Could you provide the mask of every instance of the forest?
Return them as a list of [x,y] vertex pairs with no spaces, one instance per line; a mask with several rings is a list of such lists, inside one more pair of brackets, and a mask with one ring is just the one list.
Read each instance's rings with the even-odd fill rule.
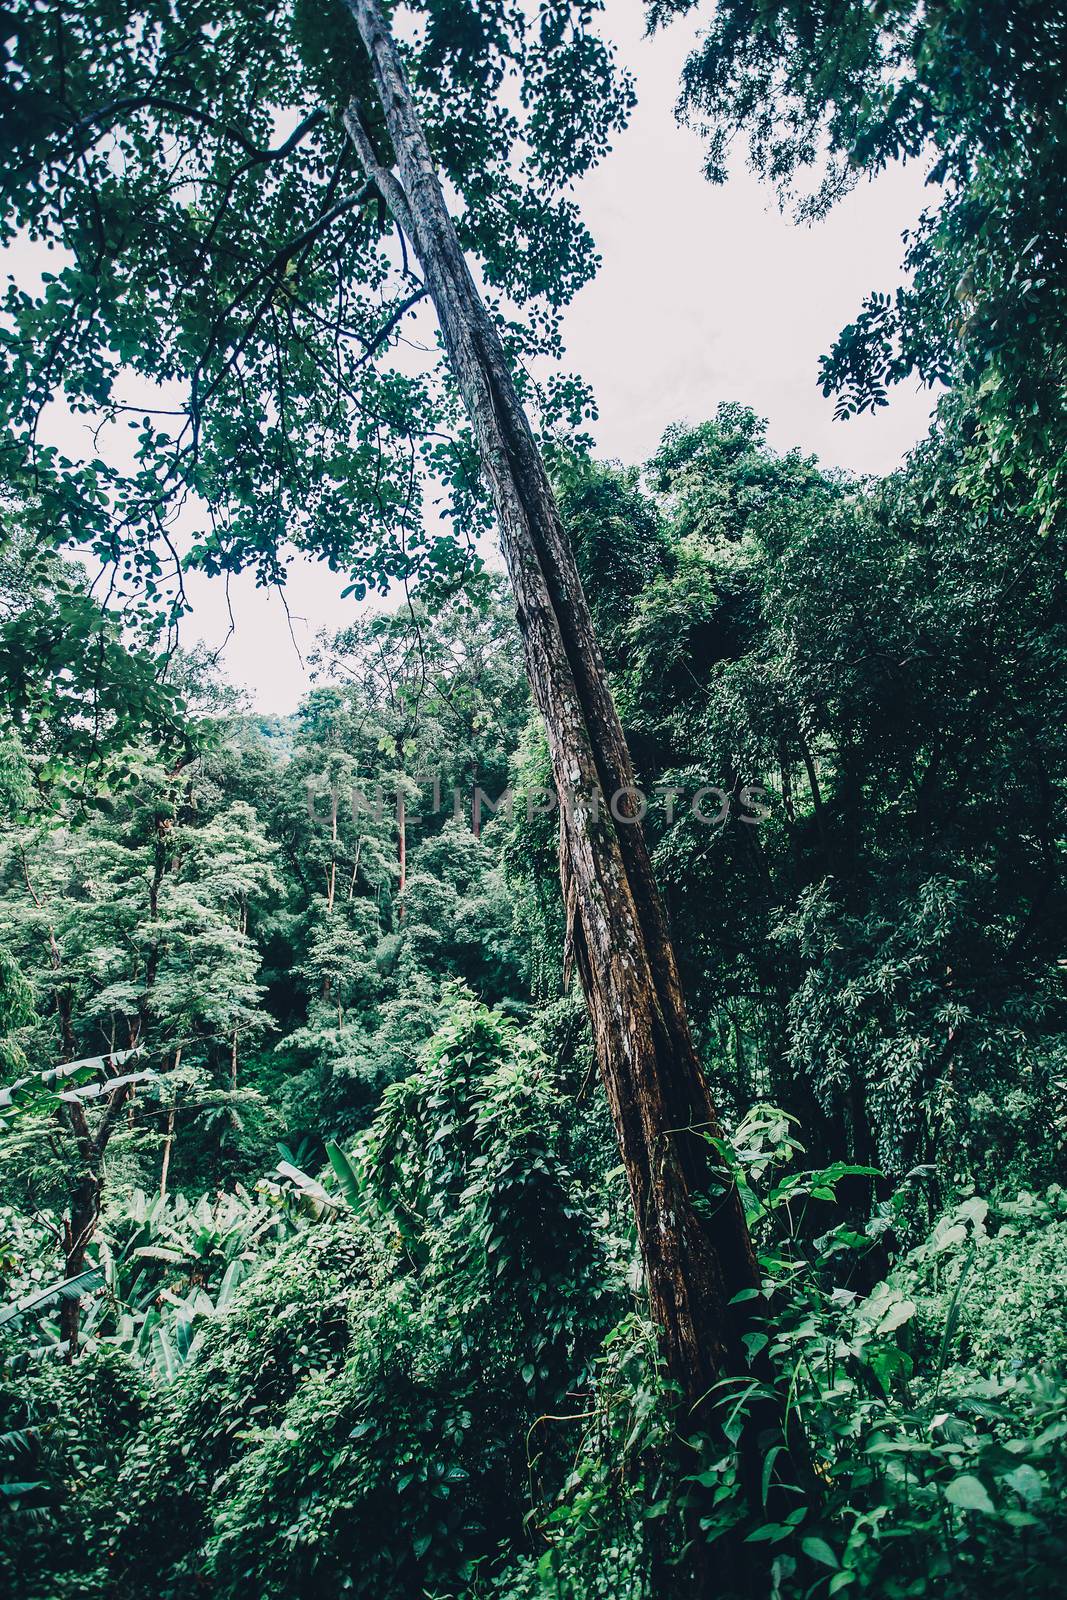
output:
[[[777,446],[767,418],[717,395],[698,419],[664,414],[650,460],[610,460],[595,448],[596,395],[567,365],[561,315],[602,265],[576,195],[628,126],[642,91],[609,36],[611,0],[2,0],[0,387],[0,1586],[15,1600],[668,1600],[1053,1599],[1067,1563],[1067,890],[1067,10],[1051,0],[645,0],[651,40],[691,27],[676,116],[701,142],[709,198],[744,163],[799,226],[817,227],[857,186],[906,161],[927,175],[923,215],[810,374],[845,428],[918,382],[934,401],[930,430],[897,470],[863,476]],[[293,556],[315,559],[345,584],[346,625],[319,628],[299,709],[264,713],[189,630],[206,584],[238,612],[241,577],[282,593]],[[626,227],[671,227],[631,194]]]

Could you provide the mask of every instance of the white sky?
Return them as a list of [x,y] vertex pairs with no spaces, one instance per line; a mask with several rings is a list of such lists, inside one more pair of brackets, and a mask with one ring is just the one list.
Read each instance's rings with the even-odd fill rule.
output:
[[714,187],[702,176],[703,142],[673,118],[682,65],[696,30],[678,24],[650,40],[643,37],[640,0],[607,0],[607,14],[622,58],[636,75],[639,106],[612,156],[581,185],[580,204],[603,257],[601,272],[570,309],[566,325],[569,364],[593,384],[601,411],[600,450],[632,462],[648,458],[670,421],[703,421],[723,399],[745,402],[770,420],[770,442],[780,450],[796,446],[818,455],[825,465],[878,474],[892,469],[928,428],[931,392],[903,386],[880,414],[838,423],[815,383],[819,359],[871,289],[892,289],[899,281],[903,229],[913,226],[925,202],[919,165],[891,168],[873,183],[866,182],[813,227],[800,227],[781,215],[770,189],[746,170],[740,146],[729,183]]
[[[924,203],[921,168],[892,168],[842,201],[821,224],[801,229],[779,213],[772,193],[737,162],[729,183],[715,188],[702,177],[702,142],[673,119],[681,66],[694,31],[680,23],[651,40],[644,38],[641,0],[607,0],[606,26],[636,79],[638,107],[614,151],[576,194],[604,262],[600,273],[569,308],[564,320],[565,367],[592,383],[601,414],[595,432],[599,454],[634,464],[645,461],[670,422],[704,420],[724,399],[746,403],[768,418],[772,446],[815,453],[824,464],[863,473],[889,472],[926,431],[932,402],[930,392],[903,384],[878,414],[836,423],[816,384],[819,358],[870,289],[890,289],[898,283],[902,231],[914,224]],[[222,658],[223,669],[263,713],[292,711],[309,685],[279,598],[245,575],[230,584],[236,627]],[[296,641],[304,652],[322,628],[338,628],[351,619],[357,602],[339,598],[346,580],[305,559],[291,565],[287,596]],[[183,625],[183,641],[219,645],[230,626],[221,582],[200,575],[187,584],[195,610]]]

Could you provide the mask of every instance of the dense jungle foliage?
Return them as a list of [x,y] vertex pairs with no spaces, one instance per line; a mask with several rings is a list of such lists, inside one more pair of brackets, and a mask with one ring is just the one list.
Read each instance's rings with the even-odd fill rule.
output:
[[[230,362],[216,382],[263,384],[255,428],[228,401],[191,458],[145,419],[132,476],[30,446],[64,338],[85,357],[62,380],[74,410],[97,405],[170,293],[146,239],[120,294],[74,176],[54,176],[42,88],[58,49],[33,7],[13,6],[5,110],[20,154],[4,181],[9,233],[70,225],[89,255],[35,292],[11,287],[1,351],[11,376],[33,349],[42,361],[7,397],[0,554],[0,1582],[17,1600],[372,1597],[376,1600],[586,1600],[686,1594],[694,1539],[752,1552],[747,1592],[765,1599],[1058,1596],[1067,1552],[1067,816],[1067,591],[1063,469],[1063,12],[1047,6],[720,3],[684,73],[682,110],[709,138],[709,177],[724,180],[730,140],[746,134],[755,166],[782,187],[829,158],[811,213],[897,155],[930,155],[939,188],[909,248],[907,288],[870,300],[824,361],[823,380],[854,411],[912,372],[945,385],[930,436],[892,476],[859,480],[768,445],[764,420],[737,403],[666,431],[651,461],[622,466],[589,453],[577,383],[529,393],[636,768],[699,1051],[729,1129],[721,1152],[756,1245],[763,1290],[747,1347],[753,1378],[723,1380],[719,1435],[691,1429],[661,1365],[627,1185],[571,961],[548,742],[530,696],[508,583],[434,525],[411,547],[400,537],[426,510],[403,472],[405,415],[419,414],[426,483],[456,447],[448,516],[474,538],[487,513],[448,383],[374,371],[376,418],[345,458],[311,363],[282,382]],[[547,227],[541,196],[601,157],[631,98],[588,28],[596,8],[519,51],[521,7],[427,5],[413,54],[437,152],[466,204],[464,242],[502,294],[548,296],[543,322],[510,327],[515,358],[555,347],[553,312],[592,268],[574,208],[562,201],[541,263],[557,287],[523,285],[500,237]],[[318,642],[314,687],[292,717],[254,715],[211,658],[152,630],[182,612],[143,533],[147,488],[181,479],[217,518],[187,561],[218,573],[275,560],[274,515],[305,517],[299,537],[353,577],[352,625]],[[807,1491],[791,1501],[774,1444],[752,1483],[739,1442],[745,1411],[768,1382],[787,1396],[787,1430]],[[529,210],[491,102],[509,58],[529,72]],[[553,172],[537,145],[561,139],[556,46],[565,81],[603,90],[586,145]],[[240,4],[228,71],[206,85],[220,104],[250,72],[258,9]],[[345,533],[346,483],[366,510],[377,462],[388,538]],[[285,483],[269,487],[290,384],[307,402]],[[178,307],[150,357],[168,382],[197,314]],[[298,6],[299,59],[315,84],[337,63]],[[126,7],[71,7],[80,43],[128,24]],[[373,213],[344,242],[346,270],[365,274],[380,248]],[[93,558],[110,549],[119,592],[144,591],[133,610],[102,606]],[[116,165],[99,191],[104,235],[129,201]],[[269,97],[291,72],[283,39],[263,72]],[[249,468],[236,492],[220,468],[227,449]],[[656,27],[689,0],[654,0]],[[307,182],[338,186],[316,155]],[[364,600],[397,578],[399,603]]]

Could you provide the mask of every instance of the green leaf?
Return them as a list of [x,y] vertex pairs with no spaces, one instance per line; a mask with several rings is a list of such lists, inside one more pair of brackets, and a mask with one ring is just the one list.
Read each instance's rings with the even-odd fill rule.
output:
[[809,1536],[802,1540],[801,1547],[804,1553],[811,1559],[836,1570],[840,1564],[832,1547],[823,1539],[817,1536]]
[[769,1489],[774,1463],[778,1455],[784,1449],[784,1445],[780,1444],[773,1447],[768,1451],[763,1464],[761,1487],[762,1503],[766,1507],[768,1499]]
[[978,1511],[988,1514],[995,1514],[995,1508],[987,1490],[979,1478],[970,1474],[964,1474],[951,1481],[946,1490],[946,1498],[952,1504],[964,1510]]
[[787,1536],[792,1530],[788,1527],[779,1523],[770,1523],[759,1526],[746,1536],[745,1542],[765,1542],[778,1541]]
[[80,1298],[93,1289],[98,1288],[104,1279],[100,1269],[92,1268],[7,1305],[0,1312],[0,1326],[11,1322],[16,1323],[26,1316],[41,1316],[60,1301]]
[[361,1210],[360,1184],[358,1175],[348,1157],[335,1141],[326,1141],[326,1153],[345,1199],[353,1211]]
[[913,1301],[905,1299],[897,1302],[890,1306],[886,1313],[878,1322],[876,1330],[880,1333],[887,1333],[895,1330],[915,1316],[916,1306]]
[[1010,1487],[1028,1504],[1040,1499],[1045,1490],[1045,1482],[1042,1474],[1025,1462],[1004,1475],[1003,1481]]

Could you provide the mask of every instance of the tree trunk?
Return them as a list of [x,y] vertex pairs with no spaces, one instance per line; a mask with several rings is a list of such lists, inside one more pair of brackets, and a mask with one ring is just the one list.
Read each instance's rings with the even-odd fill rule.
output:
[[[76,1142],[80,1166],[71,1190],[69,1214],[64,1221],[65,1277],[74,1277],[84,1269],[88,1248],[94,1237],[101,1212],[105,1179],[105,1154],[110,1137],[128,1099],[131,1085],[123,1083],[108,1099],[95,1132],[90,1127],[83,1106],[76,1101],[65,1103],[61,1118]],[[60,1335],[66,1345],[65,1360],[73,1363],[78,1350],[81,1304],[80,1297],[64,1299],[60,1312]]]
[[[689,1029],[677,963],[637,811],[632,764],[607,682],[578,573],[540,452],[509,372],[502,345],[465,262],[388,26],[376,0],[345,0],[367,49],[396,159],[395,171],[380,162],[355,103],[345,113],[346,127],[368,175],[414,246],[439,318],[443,342],[473,427],[482,466],[491,488],[533,692],[546,725],[560,806],[561,874],[568,921],[568,940],[585,992],[596,1049],[630,1186],[653,1314],[660,1327],[665,1362],[687,1405],[692,1432],[709,1416],[708,1390],[725,1374],[748,1373],[741,1337],[752,1309],[751,1297],[733,1307],[732,1297],[758,1286],[759,1275],[739,1196],[714,1142],[723,1135]],[[599,807],[570,802],[574,793],[603,799]]]
[[170,1162],[175,1135],[176,1110],[173,1105],[169,1110],[166,1126],[166,1133],[163,1146],[163,1151],[159,1195],[161,1200],[166,1197]]
[[[176,1105],[172,1105],[168,1113],[161,1168],[160,1199],[166,1198],[169,1170],[175,1137],[176,1123]],[[183,1047],[179,1045],[175,1050],[171,1071],[176,1073],[180,1065]]]
[[399,738],[396,743],[396,752],[399,768],[397,783],[396,807],[398,872],[398,882],[396,916],[398,922],[404,918],[404,897],[406,892],[407,874],[407,836],[406,797],[404,789],[406,774],[403,764],[403,744]]
[[[95,1233],[101,1204],[102,1182],[95,1151],[83,1113],[78,1106],[81,1128],[74,1118],[82,1168],[71,1189],[69,1215],[64,1221],[64,1276],[69,1280],[84,1270],[88,1247]],[[81,1296],[64,1299],[61,1304],[59,1324],[61,1338],[66,1347],[65,1359],[68,1364],[74,1361],[78,1348],[80,1324]]]
[[363,838],[361,835],[357,842],[349,885],[347,901],[351,902],[354,896],[360,861]]
[[339,797],[337,787],[335,783],[331,788],[331,859],[328,874],[327,914],[332,913],[335,898],[336,884],[336,859],[338,836],[338,803]]

